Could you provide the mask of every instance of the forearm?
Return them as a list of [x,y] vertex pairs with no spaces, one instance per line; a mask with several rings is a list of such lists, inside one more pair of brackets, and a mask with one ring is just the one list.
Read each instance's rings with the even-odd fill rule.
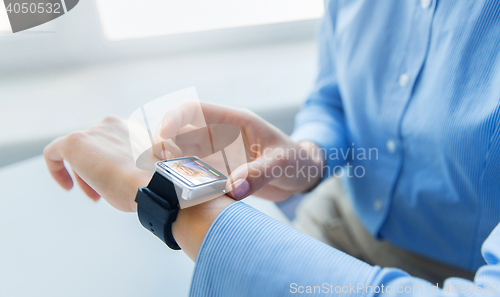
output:
[[[242,202],[235,202],[227,207],[217,218],[206,235],[198,254],[192,287],[191,296],[286,296],[290,294],[297,293],[305,287],[295,292],[295,286],[317,285],[321,286],[325,283],[330,283],[334,285],[347,286],[358,282],[369,283],[380,269],[368,265],[268,217]],[[355,294],[345,296],[360,296]]]
[[444,286],[450,291],[439,289],[425,280],[410,276],[400,269],[374,267],[339,251],[270,218],[241,202],[236,202],[226,207],[218,216],[205,237],[197,259],[193,281],[191,296],[289,296],[297,293],[336,294],[340,293],[344,296],[407,296],[418,297],[426,293],[431,295],[457,297],[465,295],[452,290],[468,290],[474,286],[474,291],[471,296],[487,296],[486,292],[497,293],[500,276],[498,245],[500,241],[500,224],[496,233],[494,231],[483,247],[483,253],[489,256],[485,259],[488,264],[482,267],[476,275],[475,283],[457,278],[448,279]]

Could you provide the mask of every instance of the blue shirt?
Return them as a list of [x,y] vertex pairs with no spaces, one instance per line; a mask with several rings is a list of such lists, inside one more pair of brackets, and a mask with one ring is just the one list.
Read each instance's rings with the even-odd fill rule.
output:
[[350,166],[352,178],[346,179],[358,216],[371,233],[406,249],[471,271],[478,268],[474,282],[456,278],[447,279],[442,291],[398,269],[371,266],[269,218],[241,202],[235,202],[225,209],[212,224],[199,250],[191,291],[191,296],[295,296],[303,292],[308,296],[328,294],[334,296],[401,296],[402,292],[408,296],[498,296],[500,292],[500,225],[487,237],[500,219],[500,1],[412,0],[347,0],[326,2],[326,11],[319,36],[320,71],[314,89],[297,118],[293,139],[314,141],[330,153],[327,166],[330,174],[341,165]]
[[485,242],[482,251],[486,264],[479,269],[473,282],[464,279],[450,278],[444,284],[443,289],[439,289],[426,281],[413,277],[398,269],[371,266],[268,217],[242,202],[234,202],[219,215],[209,229],[202,243],[197,257],[190,295],[195,297],[274,296],[355,296],[360,297],[383,296],[402,296],[417,297],[426,296],[441,297],[480,296],[491,297],[500,295],[500,223]]
[[358,217],[373,236],[384,239],[406,250],[473,272],[485,263],[480,252],[481,245],[500,219],[500,1],[476,0],[472,1],[440,0],[348,0],[350,1],[326,1],[326,12],[319,35],[319,74],[313,91],[297,117],[293,139],[297,141],[308,140],[315,142],[325,149],[329,157],[327,171],[332,175],[337,165],[349,165],[350,171],[337,171],[337,175],[351,176],[345,180]]

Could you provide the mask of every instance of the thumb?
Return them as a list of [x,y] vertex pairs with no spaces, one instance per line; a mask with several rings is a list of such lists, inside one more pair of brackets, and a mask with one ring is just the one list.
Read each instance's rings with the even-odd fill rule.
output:
[[286,165],[286,160],[279,158],[262,156],[251,162],[242,165],[235,169],[230,176],[226,188],[226,193],[235,200],[240,200],[254,193],[273,180],[283,176],[283,169]]

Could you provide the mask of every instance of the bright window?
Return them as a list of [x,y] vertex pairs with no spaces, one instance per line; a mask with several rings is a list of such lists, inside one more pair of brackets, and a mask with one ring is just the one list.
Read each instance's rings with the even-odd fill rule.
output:
[[323,0],[143,0],[139,1],[125,0],[96,0],[97,5],[104,32],[109,39],[118,40],[203,31],[248,26],[287,22],[320,18],[323,13]]

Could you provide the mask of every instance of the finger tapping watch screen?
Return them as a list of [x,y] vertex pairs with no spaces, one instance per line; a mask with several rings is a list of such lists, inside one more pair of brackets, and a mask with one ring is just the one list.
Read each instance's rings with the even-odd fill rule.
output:
[[196,158],[192,157],[187,157],[163,162],[161,164],[165,166],[170,169],[169,171],[176,175],[179,178],[186,182],[192,186],[196,186],[212,182],[213,181],[227,179],[224,175],[207,164]]

